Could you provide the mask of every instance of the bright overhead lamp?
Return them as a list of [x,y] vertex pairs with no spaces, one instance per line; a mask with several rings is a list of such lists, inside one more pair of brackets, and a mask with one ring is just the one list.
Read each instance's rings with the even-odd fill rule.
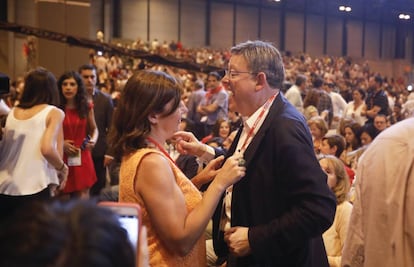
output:
[[410,15],[401,13],[400,15],[399,13],[399,19],[404,20],[409,20],[410,19]]
[[351,12],[352,10],[353,9],[349,6],[347,6],[341,5],[340,7],[339,5],[339,10],[343,12]]

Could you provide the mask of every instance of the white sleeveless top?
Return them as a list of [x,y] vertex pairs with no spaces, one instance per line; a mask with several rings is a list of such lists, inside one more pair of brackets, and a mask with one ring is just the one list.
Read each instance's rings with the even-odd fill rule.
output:
[[10,112],[8,116],[3,134],[3,138],[0,142],[0,194],[13,195],[17,196],[34,194],[43,190],[50,184],[59,184],[57,173],[54,167],[50,165],[41,153],[41,140],[46,128],[46,120],[49,113],[54,107],[49,105],[27,120],[19,120],[14,117],[14,107]]

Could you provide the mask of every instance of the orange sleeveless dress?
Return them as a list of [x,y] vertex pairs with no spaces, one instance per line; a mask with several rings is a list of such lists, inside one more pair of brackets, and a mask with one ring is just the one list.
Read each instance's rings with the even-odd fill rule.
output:
[[[138,150],[134,153],[123,158],[121,165],[120,172],[119,197],[119,202],[125,202],[136,203],[141,206],[143,225],[147,226],[149,257],[150,259],[150,266],[158,267],[159,266],[178,266],[183,267],[188,266],[195,267],[199,266],[202,267],[206,266],[206,257],[205,238],[203,234],[196,243],[193,249],[186,256],[182,257],[171,252],[163,244],[153,226],[149,217],[145,204],[135,191],[134,186],[134,180],[137,169],[143,157],[150,153],[157,153],[165,157],[160,151],[152,148],[146,148]],[[183,193],[188,211],[190,211],[201,201],[202,197],[199,191],[174,163],[170,161],[170,165],[174,173],[176,181]]]

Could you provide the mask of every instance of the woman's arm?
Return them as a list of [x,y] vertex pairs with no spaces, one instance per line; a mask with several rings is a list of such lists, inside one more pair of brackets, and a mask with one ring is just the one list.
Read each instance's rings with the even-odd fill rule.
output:
[[49,113],[47,117],[46,124],[46,129],[42,136],[41,143],[41,152],[48,162],[57,169],[61,167],[63,162],[62,158],[63,144],[63,137],[62,124],[64,117],[64,112],[54,107]]
[[[187,211],[184,195],[175,180],[174,174],[169,162],[166,158],[158,154],[153,153],[146,156],[142,161],[137,170],[135,180],[135,189],[142,198],[147,209],[155,230],[159,236],[169,249],[180,255],[184,256],[192,249],[194,245],[204,232],[207,225],[225,189],[232,184],[238,181],[245,173],[245,168],[238,166],[238,161],[232,157],[228,158],[226,162],[222,168],[218,173],[203,196],[203,198],[191,212]],[[217,163],[221,160],[217,158]]]
[[212,181],[217,174],[218,172],[217,168],[218,169],[224,158],[224,156],[221,156],[209,162],[207,166],[205,167],[194,176],[191,180],[192,183],[199,189],[205,184],[206,184]]
[[68,172],[68,168],[62,159],[63,155],[63,133],[62,124],[64,117],[64,112],[54,107],[49,113],[46,120],[46,129],[42,136],[41,143],[41,152],[48,162],[50,164],[57,170],[58,176],[62,187],[64,187]]
[[99,134],[95,119],[94,112],[93,108],[89,108],[91,109],[89,110],[87,120],[89,132],[88,133],[90,137],[90,140],[89,140],[87,145],[85,146],[90,150],[92,150],[96,143],[98,138]]

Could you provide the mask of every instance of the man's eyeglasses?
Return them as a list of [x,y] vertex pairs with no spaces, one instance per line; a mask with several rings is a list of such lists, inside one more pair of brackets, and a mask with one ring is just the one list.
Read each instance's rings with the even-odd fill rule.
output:
[[225,70],[225,75],[232,79],[233,78],[234,78],[240,74],[246,73],[249,74],[253,74],[251,75],[257,74],[257,73],[246,71],[241,71],[229,70]]

